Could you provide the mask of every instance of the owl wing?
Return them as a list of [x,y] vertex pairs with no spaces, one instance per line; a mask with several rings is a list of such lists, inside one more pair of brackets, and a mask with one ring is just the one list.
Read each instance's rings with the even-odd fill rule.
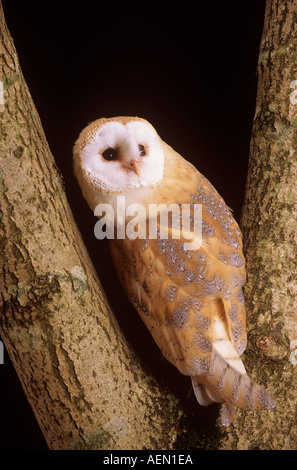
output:
[[[239,357],[246,347],[245,309],[242,288],[245,281],[245,271],[240,230],[230,211],[223,200],[209,182],[187,162],[178,160],[175,164],[175,168],[182,177],[177,193],[180,203],[202,204],[202,244],[199,249],[191,250],[185,249],[186,238],[173,239],[173,220],[169,221],[168,239],[137,239],[113,240],[111,246],[112,255],[120,279],[129,299],[140,315],[165,357],[178,368],[181,373],[191,376],[195,394],[200,404],[205,405],[215,401],[223,403],[221,414],[223,424],[229,425],[237,406],[250,410],[269,408],[273,407],[273,401],[267,392],[249,378]],[[167,188],[159,188],[158,200],[168,201],[168,186],[172,188],[169,168],[167,176]],[[162,227],[158,224],[159,234]]]

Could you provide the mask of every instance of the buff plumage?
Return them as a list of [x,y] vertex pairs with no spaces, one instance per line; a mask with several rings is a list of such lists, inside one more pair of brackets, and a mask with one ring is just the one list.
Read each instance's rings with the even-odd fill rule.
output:
[[[82,131],[74,147],[74,169],[85,198],[93,212],[97,204],[109,203],[115,208],[117,195],[126,195],[127,203],[136,202],[146,207],[150,204],[175,204],[202,205],[202,243],[198,249],[186,250],[184,238],[174,239],[172,219],[168,224],[168,239],[134,238],[127,237],[110,241],[112,257],[120,280],[128,298],[138,312],[166,359],[176,366],[181,373],[191,377],[194,391],[199,403],[204,406],[214,402],[222,403],[221,418],[223,425],[229,425],[233,418],[236,407],[252,410],[268,409],[274,406],[273,400],[267,392],[247,375],[240,357],[246,346],[245,308],[242,287],[245,281],[245,265],[242,250],[242,239],[240,230],[229,209],[212,185],[187,161],[161,140],[151,125],[141,118],[118,117],[110,119],[99,119]],[[107,148],[115,150],[112,165],[102,157]],[[93,157],[94,165],[90,164]]]

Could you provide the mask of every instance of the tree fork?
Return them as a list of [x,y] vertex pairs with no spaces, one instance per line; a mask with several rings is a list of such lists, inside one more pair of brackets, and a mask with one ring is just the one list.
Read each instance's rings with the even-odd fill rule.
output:
[[39,117],[20,69],[16,52],[5,22],[2,6],[0,1],[0,61],[3,89],[0,112],[1,125],[0,154],[0,302],[1,307],[0,332],[26,394],[50,449],[154,449],[171,448],[179,430],[178,417],[179,407],[169,408],[170,404],[153,378],[145,373],[129,348],[111,311],[75,223],[64,192],[62,180],[56,168],[43,131]]

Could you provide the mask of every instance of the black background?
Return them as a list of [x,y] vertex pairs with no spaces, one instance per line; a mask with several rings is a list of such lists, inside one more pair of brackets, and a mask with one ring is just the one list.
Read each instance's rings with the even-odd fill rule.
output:
[[[86,206],[72,172],[72,146],[82,128],[94,119],[119,115],[136,115],[148,119],[154,126],[162,139],[195,165],[212,183],[234,211],[235,218],[239,221],[243,199],[256,94],[256,74],[258,51],[263,27],[265,0],[258,0],[249,2],[227,1],[153,3],[149,2],[99,2],[86,0],[73,2],[3,0],[5,16],[17,50],[22,70],[41,118],[46,135],[57,164],[64,177],[68,200],[111,303],[128,340],[141,358],[145,367],[152,371],[158,380],[167,382],[174,393],[205,421],[212,422],[211,413],[197,406],[192,396],[188,399],[190,385],[187,378],[181,376],[163,359],[139,320],[127,303],[110,266],[104,243],[100,244],[93,236],[94,216]],[[6,353],[5,364],[0,366],[0,402],[1,410],[0,449],[47,449],[46,445]]]

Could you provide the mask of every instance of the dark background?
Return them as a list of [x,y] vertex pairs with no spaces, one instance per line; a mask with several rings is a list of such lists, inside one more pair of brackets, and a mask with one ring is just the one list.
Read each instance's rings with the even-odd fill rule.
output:
[[[7,23],[15,43],[22,70],[41,118],[46,135],[57,164],[64,177],[68,200],[108,296],[128,340],[147,368],[161,381],[165,381],[176,395],[187,404],[200,422],[212,422],[211,412],[198,406],[192,396],[188,398],[190,387],[188,379],[181,376],[163,359],[140,321],[128,305],[110,266],[104,242],[99,242],[93,237],[94,217],[86,206],[72,172],[72,146],[82,128],[94,119],[119,115],[136,115],[148,119],[154,126],[162,139],[194,164],[212,183],[234,211],[235,218],[239,221],[243,199],[256,94],[256,73],[258,52],[264,20],[265,0],[245,2],[229,1],[150,3],[83,1],[74,2],[2,0]],[[6,353],[4,365],[0,365],[0,404],[1,410],[0,449],[47,449],[46,445]]]

